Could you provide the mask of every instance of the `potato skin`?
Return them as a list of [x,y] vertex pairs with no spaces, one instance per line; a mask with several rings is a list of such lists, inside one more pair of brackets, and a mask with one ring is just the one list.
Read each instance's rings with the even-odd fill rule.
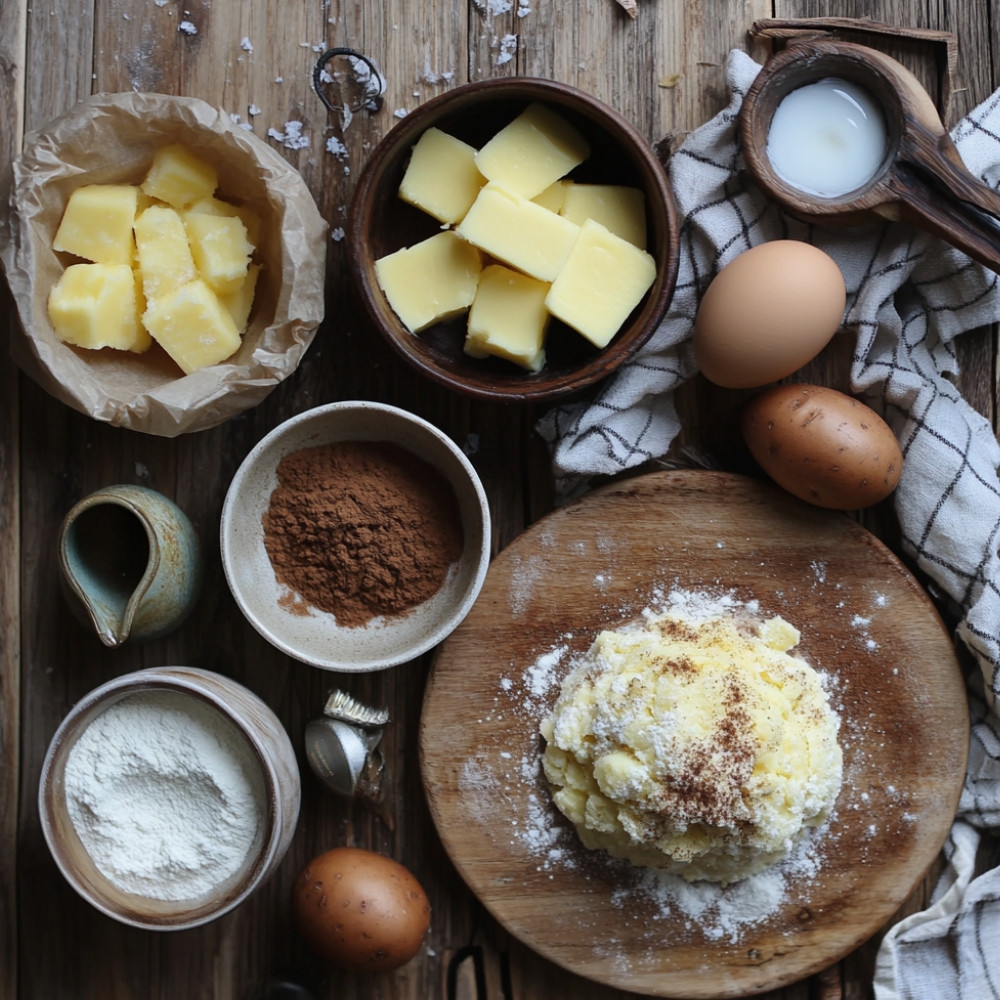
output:
[[750,399],[742,413],[742,433],[748,449],[765,473],[788,492],[816,506],[840,510],[862,509],[883,500],[896,488],[902,469],[903,455],[893,432],[878,414],[855,398],[828,387],[790,383],[769,388]]
[[310,950],[332,967],[351,972],[379,972],[394,969],[408,962],[420,949],[430,921],[430,905],[422,886],[406,868],[390,858],[365,849],[344,847],[332,849],[314,858],[300,873],[293,888],[292,909],[296,927]]

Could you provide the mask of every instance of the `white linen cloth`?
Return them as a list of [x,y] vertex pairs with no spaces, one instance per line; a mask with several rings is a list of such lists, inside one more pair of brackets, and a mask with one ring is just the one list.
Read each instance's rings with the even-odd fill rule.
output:
[[[949,862],[929,909],[900,921],[885,937],[878,955],[874,989],[878,1000],[930,1000],[1000,997],[1000,868],[976,875],[976,856],[981,837],[1000,832],[1000,724],[996,709],[1000,692],[1000,484],[997,474],[1000,452],[991,426],[965,401],[948,378],[957,368],[952,342],[961,333],[1000,320],[998,277],[937,239],[899,224],[875,223],[861,230],[823,230],[792,219],[766,199],[745,171],[736,135],[741,98],[761,67],[747,55],[734,50],[726,63],[729,107],[687,137],[669,161],[669,172],[682,224],[677,289],[667,315],[644,349],[589,400],[562,406],[543,416],[538,429],[552,446],[555,474],[564,488],[595,475],[618,473],[665,454],[680,429],[672,391],[696,371],[690,336],[699,297],[717,270],[749,247],[774,238],[802,239],[824,248],[843,269],[848,293],[844,328],[855,340],[850,388],[883,414],[900,438],[905,466],[894,500],[904,549],[954,609],[958,634],[981,669],[969,680],[973,730],[968,771],[958,815],[945,849]],[[958,125],[952,135],[969,170],[992,186],[1000,186],[1000,90]]]

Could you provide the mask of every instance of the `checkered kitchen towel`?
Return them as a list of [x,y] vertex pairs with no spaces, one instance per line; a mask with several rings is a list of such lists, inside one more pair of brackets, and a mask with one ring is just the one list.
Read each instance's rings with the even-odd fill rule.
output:
[[[538,428],[553,447],[556,475],[565,486],[597,474],[614,474],[665,454],[679,429],[672,391],[696,371],[690,336],[699,296],[720,268],[750,246],[778,238],[802,239],[824,248],[841,266],[848,290],[845,328],[856,340],[851,371],[852,390],[884,414],[898,436],[906,458],[895,500],[904,549],[954,607],[960,636],[981,668],[972,681],[973,731],[970,762],[959,813],[946,848],[949,864],[928,910],[905,919],[891,930],[879,952],[875,987],[878,1000],[1000,997],[1000,868],[977,875],[974,862],[981,837],[1000,832],[1000,567],[996,550],[1000,544],[1000,452],[991,426],[962,399],[947,376],[956,370],[953,341],[962,332],[1000,320],[998,277],[938,240],[900,225],[879,223],[860,231],[824,231],[791,219],[764,198],[743,169],[736,124],[742,97],[760,67],[745,54],[734,50],[726,66],[730,106],[687,138],[671,158],[669,171],[683,225],[678,283],[670,311],[643,351],[609,381],[592,401],[564,406],[545,415]],[[970,171],[995,187],[1000,186],[1000,91],[959,124],[952,135]]]

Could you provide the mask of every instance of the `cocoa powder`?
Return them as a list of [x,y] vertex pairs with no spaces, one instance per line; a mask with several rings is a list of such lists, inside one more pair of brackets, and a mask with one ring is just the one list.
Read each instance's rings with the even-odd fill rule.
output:
[[436,469],[404,448],[389,442],[337,442],[298,450],[283,457],[277,468],[278,481],[263,520],[265,546],[277,578],[298,596],[295,607],[306,605],[333,614],[342,627],[361,627],[377,616],[397,617],[427,600],[442,587],[451,565],[462,555],[463,536],[459,506],[450,484]]

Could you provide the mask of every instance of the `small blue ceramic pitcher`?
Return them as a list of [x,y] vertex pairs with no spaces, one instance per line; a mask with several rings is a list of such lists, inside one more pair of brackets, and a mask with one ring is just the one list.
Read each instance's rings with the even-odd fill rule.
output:
[[129,638],[141,640],[157,638],[173,630],[188,616],[199,596],[202,577],[202,553],[197,533],[185,513],[165,496],[147,487],[124,484],[106,487],[82,499],[68,512],[61,526],[59,542],[60,568],[71,595],[105,645],[116,648]]

